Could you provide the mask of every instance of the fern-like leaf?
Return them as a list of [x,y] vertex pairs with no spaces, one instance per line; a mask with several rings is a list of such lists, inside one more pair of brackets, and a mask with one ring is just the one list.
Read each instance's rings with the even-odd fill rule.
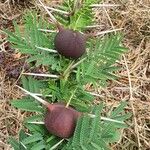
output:
[[22,110],[33,112],[38,112],[42,113],[43,112],[43,108],[36,102],[32,99],[33,100],[29,99],[22,99],[20,100],[14,100],[11,102],[12,106],[13,106]]
[[80,1],[78,5],[77,2],[78,1],[70,0],[65,0],[63,4],[60,6],[58,6],[58,8],[64,11],[66,11],[70,14],[69,17],[62,17],[62,14],[57,14],[56,17],[59,21],[60,22],[69,28],[76,30],[82,31],[85,30],[85,27],[92,24],[94,20],[93,21],[94,15],[94,14],[91,7],[89,6],[94,3],[98,3],[100,1],[98,0],[83,0],[82,2]]
[[77,72],[81,71],[80,72],[80,74],[76,74],[79,76],[77,77],[76,75],[76,77],[80,83],[85,84],[89,82],[92,82],[94,85],[99,86],[106,86],[107,80],[112,79],[110,80],[116,79],[116,75],[115,77],[114,73],[117,69],[118,71],[118,67],[114,66],[114,63],[121,57],[122,53],[126,50],[125,48],[123,49],[121,45],[120,47],[120,42],[122,38],[120,35],[115,35],[117,36],[110,36],[106,37],[102,42],[99,38],[96,42],[92,41],[90,47],[91,47],[87,54],[88,56],[85,61],[84,60],[78,68],[77,67]]

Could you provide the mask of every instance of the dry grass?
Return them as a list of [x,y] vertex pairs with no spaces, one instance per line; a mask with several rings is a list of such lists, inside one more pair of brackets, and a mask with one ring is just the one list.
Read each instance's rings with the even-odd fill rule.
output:
[[124,131],[122,140],[120,142],[113,146],[113,149],[122,150],[133,150],[135,149],[140,150],[145,150],[150,148],[150,91],[150,4],[148,0],[138,1],[135,2],[131,0],[127,2],[120,1],[116,1],[112,0],[111,3],[115,3],[120,4],[120,7],[115,8],[111,9],[102,8],[101,11],[97,11],[96,17],[100,24],[104,24],[105,29],[123,28],[124,36],[124,40],[123,42],[125,46],[129,48],[129,52],[121,58],[123,59],[117,63],[123,68],[117,73],[120,79],[110,84],[110,86],[99,92],[104,94],[108,103],[116,103],[116,101],[124,100],[129,101],[130,107],[129,105],[128,111],[132,112],[133,116],[128,123],[130,127]]
[[[131,0],[126,1],[120,0],[111,0],[107,1],[105,0],[105,3],[109,2],[116,4],[120,4],[120,7],[108,8],[100,8],[95,10],[96,14],[95,16],[97,20],[98,24],[103,25],[97,30],[105,30],[119,28],[123,28],[124,36],[124,45],[129,48],[128,53],[122,57],[121,61],[117,64],[123,68],[118,72],[119,79],[115,82],[111,82],[107,88],[102,90],[99,88],[98,93],[105,97],[105,99],[108,105],[117,105],[121,100],[125,100],[129,102],[129,106],[125,109],[132,113],[133,117],[128,122],[129,128],[125,130],[122,134],[122,139],[111,148],[117,150],[150,150],[150,5],[149,0],[139,0],[135,1]],[[1,69],[0,80],[0,140],[0,149],[11,150],[6,142],[9,136],[17,136],[18,130],[21,130],[23,118],[25,114],[20,112],[20,111],[10,107],[9,103],[10,99],[19,98],[21,95],[18,91],[12,88],[12,81],[5,81],[5,74]]]
[[0,77],[0,149],[9,150],[10,148],[8,144],[7,145],[7,140],[9,136],[14,136],[18,135],[16,134],[22,127],[22,123],[24,115],[24,114],[20,112],[21,111],[15,109],[9,106],[11,105],[9,104],[11,99],[16,99],[20,97],[21,95],[21,93],[13,88],[12,83],[12,81],[5,81],[5,75],[4,71],[1,70]]

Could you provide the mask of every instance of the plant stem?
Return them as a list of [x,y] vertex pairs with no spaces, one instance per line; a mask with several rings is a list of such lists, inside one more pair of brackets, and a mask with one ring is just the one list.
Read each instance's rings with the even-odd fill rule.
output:
[[47,107],[49,104],[48,102],[37,96],[23,88],[17,85],[15,86],[17,87],[23,91],[27,94],[34,98],[45,106]]
[[66,108],[68,108],[70,104],[73,97],[74,96],[77,89],[75,89],[72,93],[69,100],[66,105]]
[[71,62],[68,66],[66,70],[65,70],[63,74],[64,80],[65,81],[64,84],[68,78],[69,75],[71,70],[78,66],[79,64],[83,62],[86,58],[84,58],[82,59],[73,65],[74,61]]
[[70,69],[74,69],[75,68],[85,60],[87,59],[85,58],[82,59],[73,65],[72,65]]
[[74,62],[74,60],[72,61],[71,62],[68,66],[66,70],[65,70],[63,74],[64,78],[67,76],[71,69]]

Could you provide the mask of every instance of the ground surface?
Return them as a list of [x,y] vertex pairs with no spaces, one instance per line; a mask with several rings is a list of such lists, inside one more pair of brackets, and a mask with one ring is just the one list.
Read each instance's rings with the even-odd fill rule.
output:
[[[129,128],[122,132],[122,138],[117,144],[112,146],[112,149],[117,150],[150,150],[150,0],[136,0],[138,1],[130,0],[126,1],[122,0],[111,0],[109,1],[103,1],[106,3],[110,2],[111,3],[121,5],[118,7],[110,7],[112,8],[102,7],[95,10],[96,14],[95,16],[97,20],[98,24],[103,25],[97,30],[107,30],[119,28],[123,28],[124,38],[123,42],[125,46],[129,48],[129,52],[122,57],[121,61],[117,62],[122,68],[118,73],[119,79],[111,84],[105,89],[101,89],[97,91],[100,95],[104,97],[108,105],[116,105],[122,100],[127,100],[130,104],[128,108],[125,108],[133,114],[132,118],[128,122]],[[15,109],[10,106],[9,102],[13,99],[19,98],[22,94],[17,90],[13,88],[19,78],[14,78],[18,72],[17,67],[19,70],[21,63],[19,54],[14,54],[6,40],[6,37],[2,34],[0,34],[0,44],[1,48],[0,53],[0,150],[9,150],[11,149],[7,143],[8,136],[17,136],[17,132],[22,128],[23,117],[27,114]],[[0,2],[0,28],[3,29],[10,28],[8,29],[13,30],[12,21],[16,19],[21,23],[22,16],[23,12],[27,9],[36,9],[37,7],[34,2],[23,1],[17,2],[13,4],[14,1],[7,0],[7,1],[4,0]],[[48,6],[51,4],[46,0]]]

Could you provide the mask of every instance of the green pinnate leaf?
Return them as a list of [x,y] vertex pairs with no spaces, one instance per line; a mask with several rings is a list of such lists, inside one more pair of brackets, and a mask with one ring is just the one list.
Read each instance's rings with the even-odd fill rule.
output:
[[41,141],[43,138],[43,136],[41,134],[37,133],[35,134],[34,134],[30,136],[29,136],[22,141],[23,144],[25,145],[35,142]]
[[120,114],[124,109],[127,104],[127,102],[121,102],[121,104],[113,111],[111,113],[110,117],[113,118],[117,116],[117,115],[121,115]]
[[39,142],[34,144],[31,148],[31,150],[44,150],[46,147],[45,143],[42,141]]
[[8,139],[9,144],[11,144],[11,145],[14,149],[15,150],[20,150],[20,146],[19,142],[15,139],[11,137]]
[[11,105],[22,110],[33,112],[38,112],[43,113],[43,108],[36,102],[32,100],[32,101],[29,99],[22,99],[20,100],[13,100],[11,103]]

